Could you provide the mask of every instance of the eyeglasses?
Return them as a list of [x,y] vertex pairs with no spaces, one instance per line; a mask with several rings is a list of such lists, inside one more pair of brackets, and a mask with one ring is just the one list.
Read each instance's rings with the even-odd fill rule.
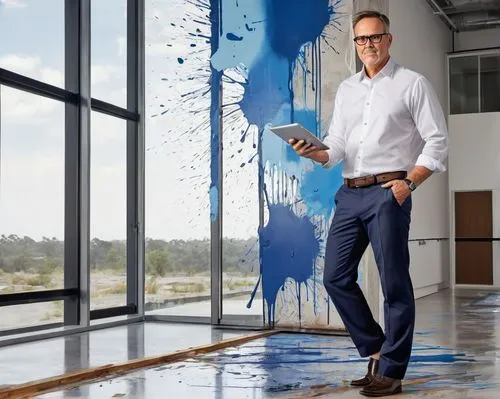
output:
[[365,45],[370,39],[370,42],[375,43],[380,43],[383,37],[384,36],[390,34],[388,33],[382,33],[378,34],[375,34],[367,36],[358,36],[354,38],[354,41],[359,45]]

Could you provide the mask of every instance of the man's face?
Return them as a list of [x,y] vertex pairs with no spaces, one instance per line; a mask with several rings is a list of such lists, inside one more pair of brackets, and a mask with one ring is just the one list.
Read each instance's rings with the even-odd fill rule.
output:
[[[360,44],[356,43],[357,54],[364,65],[368,68],[376,68],[386,60],[392,40],[392,36],[389,34],[379,37],[376,36],[373,40],[367,40],[365,44]],[[355,37],[377,35],[385,33],[385,28],[383,22],[377,18],[364,18],[355,25],[354,32]],[[373,43],[379,39],[380,43]]]

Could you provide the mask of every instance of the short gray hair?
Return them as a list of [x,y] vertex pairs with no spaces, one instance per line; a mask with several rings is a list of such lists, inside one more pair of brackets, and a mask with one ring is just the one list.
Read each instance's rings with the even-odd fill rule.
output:
[[363,10],[359,12],[357,12],[353,17],[352,22],[353,30],[359,21],[360,22],[362,19],[369,18],[376,18],[380,20],[384,25],[384,26],[386,33],[388,33],[390,29],[390,21],[388,17],[384,14],[380,12],[373,10]]

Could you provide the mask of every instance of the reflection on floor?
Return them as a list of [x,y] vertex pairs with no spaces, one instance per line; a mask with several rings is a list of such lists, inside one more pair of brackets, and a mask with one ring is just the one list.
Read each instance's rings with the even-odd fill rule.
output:
[[[168,396],[174,398],[313,398],[359,398],[360,394],[346,383],[351,377],[364,374],[366,362],[359,358],[349,338],[312,335],[279,334],[268,338],[251,342],[241,346],[197,357],[191,360],[135,372],[121,377],[40,396],[38,398],[156,398]],[[500,387],[500,325],[499,317],[500,295],[485,292],[469,291],[445,291],[422,299],[417,302],[418,314],[414,347],[403,394],[397,397],[497,398]]]
[[[224,316],[235,316],[244,317],[253,316],[256,321],[262,322],[262,298],[257,298],[251,307],[247,309],[250,294],[246,295],[224,299],[223,308]],[[148,315],[172,315],[176,316],[180,315],[185,316],[199,316],[210,317],[211,307],[211,301],[209,300],[196,302],[186,303],[164,308],[146,311]]]
[[129,325],[77,334],[0,348],[0,386],[6,386],[54,376],[81,369],[100,366],[111,363],[118,363],[130,360],[149,356],[160,355],[191,347],[215,343],[221,340],[249,333],[246,331],[217,330],[208,325],[153,323],[138,323]]

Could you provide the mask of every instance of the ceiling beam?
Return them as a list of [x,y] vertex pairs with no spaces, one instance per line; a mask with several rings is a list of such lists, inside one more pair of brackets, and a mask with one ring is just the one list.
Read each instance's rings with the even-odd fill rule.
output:
[[490,6],[483,5],[475,3],[471,3],[470,5],[467,5],[455,7],[446,7],[441,10],[446,14],[450,16],[451,15],[475,12],[488,11],[500,11],[500,2],[498,5],[494,5],[490,4]]
[[450,18],[443,10],[438,3],[434,0],[426,0],[433,10],[435,14],[439,16],[446,24],[452,31],[457,32],[458,30],[456,25]]

